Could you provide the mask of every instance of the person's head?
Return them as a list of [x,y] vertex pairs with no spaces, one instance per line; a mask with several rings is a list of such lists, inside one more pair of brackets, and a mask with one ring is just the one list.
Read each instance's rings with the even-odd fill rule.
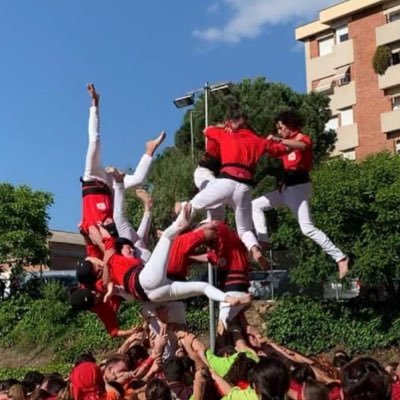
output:
[[236,353],[236,351],[234,347],[230,345],[227,345],[216,350],[215,353],[218,357],[228,357]]
[[69,299],[71,307],[76,310],[80,311],[81,310],[88,310],[91,308],[101,300],[101,296],[98,292],[84,288],[78,288],[70,294],[70,299]]
[[50,395],[47,391],[39,387],[32,392],[29,398],[31,400],[46,400]]
[[228,110],[226,117],[226,121],[227,121],[231,129],[235,131],[236,130],[243,128],[247,126],[248,118],[246,113],[242,110],[238,104],[234,104],[236,105],[231,105]]
[[301,131],[303,124],[303,120],[300,114],[297,110],[291,109],[282,112],[277,115],[275,119],[277,129],[280,136],[285,139],[290,137],[296,132]]
[[105,385],[101,371],[99,366],[92,362],[83,362],[73,368],[70,375],[70,388],[74,400],[99,400],[105,391]]
[[335,352],[332,362],[333,366],[339,370],[351,361],[351,357],[344,351],[342,350],[340,350]]
[[315,373],[314,372],[312,368],[307,364],[301,364],[293,369],[291,372],[291,376],[293,380],[294,380],[298,383],[303,383],[310,379],[316,379]]
[[75,361],[74,367],[84,362],[91,362],[96,363],[96,360],[92,353],[88,352],[87,352],[79,355]]
[[60,377],[50,377],[47,384],[47,390],[50,394],[51,395],[56,395],[66,386],[66,382]]
[[368,357],[360,357],[345,365],[341,371],[340,381],[341,381],[344,398],[344,400],[389,400],[391,396],[391,378],[380,364],[372,358]]
[[146,400],[171,400],[172,398],[171,391],[166,382],[160,379],[152,379],[147,385],[145,393],[146,397]]
[[37,387],[39,386],[43,383],[44,377],[44,376],[41,372],[34,370],[32,371],[28,371],[25,375],[23,381],[26,382],[30,382],[34,384],[36,388]]
[[78,282],[84,285],[89,286],[93,286],[98,278],[97,275],[97,271],[95,267],[91,261],[87,260],[79,260],[77,264],[76,271],[76,275]]
[[117,238],[115,242],[115,247],[116,253],[120,254],[126,257],[133,257],[135,256],[135,252],[134,245],[131,240],[124,238]]
[[121,354],[117,354],[108,358],[105,363],[104,368],[104,379],[106,382],[118,380],[119,375],[129,370],[129,360],[127,356]]
[[148,358],[149,355],[147,349],[143,346],[138,344],[130,347],[126,354],[128,358],[128,365],[130,370],[134,370],[141,362]]
[[305,400],[329,400],[329,389],[323,384],[315,380],[309,380],[305,382],[304,383],[302,389],[302,399]]
[[247,357],[245,353],[239,353],[238,357],[237,357],[227,373],[224,378],[230,385],[236,386],[239,381],[248,381],[248,372],[257,364],[254,360]]
[[8,398],[12,400],[25,400],[26,396],[26,394],[23,389],[23,386],[20,384],[15,384],[11,386],[8,391]]
[[165,378],[168,382],[173,382],[180,381],[184,380],[185,376],[185,367],[183,362],[181,358],[175,357],[171,357],[164,362],[163,367],[164,374]]
[[283,400],[285,395],[289,389],[290,385],[290,380],[289,371],[283,362],[276,358],[267,358],[261,357],[259,363],[249,372],[249,382],[251,386],[255,391],[261,400]]
[[22,386],[25,393],[30,394],[36,389],[36,386],[33,382],[29,381],[24,381],[24,379],[21,383]]

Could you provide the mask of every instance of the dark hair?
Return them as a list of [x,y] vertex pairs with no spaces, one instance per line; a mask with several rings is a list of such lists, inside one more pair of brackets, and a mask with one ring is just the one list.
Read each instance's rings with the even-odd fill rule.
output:
[[25,375],[23,379],[24,382],[30,382],[36,385],[40,385],[42,384],[44,379],[44,375],[40,372],[36,370],[32,370],[34,371],[28,371]]
[[0,390],[5,391],[9,390],[11,386],[21,383],[19,381],[13,378],[11,378],[9,379],[3,380],[1,384],[1,388]]
[[375,359],[368,357],[361,357],[352,361],[343,367],[340,378],[344,396],[344,400],[389,400],[391,396],[391,389],[390,376]]
[[91,362],[96,363],[96,359],[95,358],[91,352],[87,352],[79,355],[75,361],[74,366],[78,366],[80,364],[84,362]]
[[50,395],[47,391],[41,388],[36,388],[31,394],[29,397],[30,400],[44,400],[51,396]]
[[160,379],[152,379],[147,385],[145,393],[146,395],[146,400],[171,400],[172,398],[171,391],[166,382]]
[[176,357],[171,357],[164,362],[163,369],[166,380],[171,382],[174,381],[182,381],[184,378],[185,369],[183,361],[180,358]]
[[148,358],[149,356],[147,349],[143,346],[138,344],[131,347],[130,347],[126,354],[126,355],[128,359],[129,370],[133,370],[137,367],[140,362]]
[[134,245],[132,241],[128,239],[119,237],[119,238],[116,239],[115,242],[114,246],[116,253],[121,254],[122,248],[124,245],[128,245],[134,248]]
[[97,279],[97,275],[94,267],[91,261],[85,260],[79,260],[77,264],[76,272],[76,276],[79,283],[89,286],[93,286],[95,283]]
[[23,388],[25,393],[31,393],[35,390],[36,386],[36,384],[35,383],[31,381],[27,381],[23,380],[21,383],[21,384]]
[[290,109],[279,113],[275,118],[275,123],[277,123],[280,121],[285,125],[294,130],[299,129],[301,129],[304,123],[302,117],[298,111],[294,109]]
[[227,373],[224,378],[228,383],[234,386],[241,380],[248,380],[248,372],[257,364],[254,360],[247,357],[245,353],[239,353],[237,357]]
[[230,356],[236,353],[236,351],[234,347],[230,345],[228,345],[218,349],[215,351],[215,355],[219,357]]
[[251,385],[261,397],[261,400],[283,400],[290,386],[290,380],[289,371],[283,362],[276,358],[272,358],[260,357],[260,362],[249,372],[249,381]]
[[334,356],[332,362],[333,366],[340,369],[350,362],[351,360],[351,358],[347,353],[343,352],[336,352]]
[[184,368],[184,372],[191,374],[194,373],[195,369],[195,363],[190,357],[186,356],[180,358],[182,361]]
[[121,383],[114,381],[111,381],[107,382],[107,384],[116,390],[120,395],[120,396],[124,396],[125,391]]
[[115,364],[119,362],[125,362],[128,367],[129,365],[129,359],[127,355],[123,354],[114,354],[107,358],[105,362],[104,367],[105,368],[109,367],[111,365]]
[[67,384],[66,383],[61,377],[53,376],[54,377],[50,377],[47,384],[47,390],[51,395],[55,395],[59,393],[62,389],[66,387]]
[[96,302],[94,294],[88,289],[82,288],[78,288],[72,292],[70,296],[70,304],[73,309],[78,310],[88,310],[94,306]]
[[315,380],[309,380],[304,383],[304,396],[306,400],[329,400],[329,389],[323,384]]
[[243,111],[239,105],[240,104],[232,104],[229,108],[226,115],[226,120],[231,120],[236,121],[240,119],[243,119],[245,123],[247,122],[248,118],[247,114]]
[[316,377],[316,376],[312,368],[307,364],[301,364],[297,366],[291,371],[291,377],[298,383],[303,383],[310,379],[315,381]]
[[111,222],[107,224],[103,224],[103,228],[107,230],[111,237],[116,238],[118,238],[118,233],[115,222]]

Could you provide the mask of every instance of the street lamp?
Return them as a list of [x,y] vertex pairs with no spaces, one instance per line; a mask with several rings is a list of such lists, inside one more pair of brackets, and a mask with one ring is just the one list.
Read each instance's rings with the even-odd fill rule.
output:
[[[223,82],[212,84],[206,82],[202,88],[191,91],[173,101],[177,108],[184,108],[193,105],[195,100],[196,95],[203,94],[204,96],[204,104],[205,128],[207,128],[209,124],[209,109],[208,102],[210,93],[218,97],[223,97],[231,93],[232,82]],[[215,347],[216,328],[215,323],[215,312],[214,301],[209,300],[209,320],[210,328],[209,326],[210,346],[213,351]],[[191,110],[190,117],[191,132],[192,162],[194,158],[194,143],[193,120],[193,110]],[[208,262],[208,281],[210,285],[214,285],[214,272],[211,264]]]

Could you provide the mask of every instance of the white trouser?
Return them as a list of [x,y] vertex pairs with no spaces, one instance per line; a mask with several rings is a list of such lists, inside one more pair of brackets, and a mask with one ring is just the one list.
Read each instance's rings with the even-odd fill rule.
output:
[[[137,233],[135,230],[127,219],[125,209],[125,191],[124,184],[115,182],[113,187],[114,189],[114,202],[113,217],[119,237],[131,240],[137,251],[140,258],[146,263],[149,259],[151,254],[144,242],[144,237],[140,236],[139,229]],[[151,213],[146,212],[143,216],[140,227],[141,231],[140,233],[144,234],[148,231],[151,220]]]
[[251,205],[252,197],[251,190],[248,185],[229,179],[224,179],[218,178],[208,183],[206,187],[197,194],[191,201],[192,208],[194,212],[198,210],[206,209],[221,203],[230,205],[234,209],[235,215],[236,229],[239,236],[242,241],[246,246],[249,251],[254,246],[259,244],[253,232],[253,224],[251,212]]
[[329,255],[337,262],[346,257],[342,251],[335,246],[325,233],[315,227],[312,220],[309,205],[309,201],[312,189],[311,182],[287,187],[281,192],[275,191],[264,195],[252,201],[253,219],[259,240],[266,241],[268,238],[266,221],[264,211],[281,206],[285,205],[289,208],[296,218],[303,234],[313,240]]
[[[234,319],[245,306],[243,305],[239,305],[233,306],[228,303],[224,302],[221,302],[219,306],[219,320],[223,325],[226,330],[227,328],[228,322],[229,322]],[[225,292],[226,295],[229,295],[235,297],[241,296],[246,294],[245,292],[231,291],[229,292]]]
[[[198,166],[194,172],[194,179],[195,185],[199,190],[203,190],[207,185],[210,181],[214,181],[216,179],[214,173],[208,169],[203,167]],[[225,206],[221,203],[207,209],[207,220],[218,220],[223,221],[225,218]]]
[[[88,134],[88,146],[83,177],[83,181],[94,180],[100,180],[112,187],[113,178],[111,174],[106,172],[101,161],[101,148],[99,114],[98,107],[92,106],[89,111]],[[126,188],[128,188],[140,185],[145,181],[153,160],[151,156],[144,154],[133,174],[129,174],[124,177],[124,184]]]
[[225,300],[225,294],[221,291],[213,286],[203,282],[179,282],[171,281],[166,278],[166,272],[170,248],[173,240],[179,232],[174,224],[164,231],[152,253],[150,258],[139,275],[139,282],[148,297],[150,301],[156,302],[173,301],[197,296],[201,295],[205,295],[212,300],[220,302]]

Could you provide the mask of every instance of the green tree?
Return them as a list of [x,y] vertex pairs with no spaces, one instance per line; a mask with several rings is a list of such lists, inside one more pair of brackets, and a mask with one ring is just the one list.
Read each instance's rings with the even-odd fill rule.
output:
[[[393,288],[393,280],[400,274],[400,215],[398,208],[400,197],[400,157],[386,153],[382,153],[370,157],[360,163],[343,160],[333,160],[320,166],[312,173],[313,185],[313,194],[311,202],[312,213],[316,226],[325,232],[345,253],[349,254],[354,261],[352,268],[353,275],[359,277],[363,283],[374,285],[384,283],[389,289]],[[286,209],[278,212],[278,229],[271,235],[271,240],[276,248],[290,248],[297,259],[297,265],[292,274],[293,279],[300,285],[306,285],[326,279],[330,274],[336,274],[336,264],[312,241],[302,236],[296,221]]]
[[4,183],[0,185],[0,261],[9,263],[13,266],[20,266],[30,264],[43,264],[48,262],[48,253],[47,240],[50,236],[50,232],[48,226],[49,219],[48,208],[53,202],[53,198],[51,194],[39,191],[34,191],[27,186],[14,186]]

